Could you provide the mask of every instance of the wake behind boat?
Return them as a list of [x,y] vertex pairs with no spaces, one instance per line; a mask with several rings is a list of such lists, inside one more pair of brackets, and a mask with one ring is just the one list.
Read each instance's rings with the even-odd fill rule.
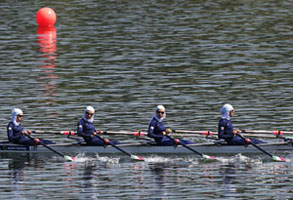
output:
[[[142,143],[130,143],[126,144],[120,144],[116,146],[123,148],[125,151],[137,154],[192,154],[193,152],[184,147],[180,145],[176,146],[159,146],[154,144]],[[237,153],[248,154],[257,154],[262,153],[251,145],[246,146],[244,145],[229,145],[221,143],[201,143],[199,144],[189,144],[188,146],[193,148],[202,153],[211,154],[233,154]],[[77,143],[63,143],[58,144],[52,144],[48,145],[56,150],[64,153],[75,154],[82,153],[117,154],[121,154],[121,152],[115,148],[109,145],[107,146],[88,146],[83,144]],[[5,152],[16,153],[20,152],[37,153],[52,153],[49,149],[39,145],[35,146],[28,146],[13,144],[6,142],[0,142],[0,153]],[[258,144],[264,150],[276,153],[281,153],[292,152],[293,148],[292,144],[289,142],[274,142],[270,143]]]

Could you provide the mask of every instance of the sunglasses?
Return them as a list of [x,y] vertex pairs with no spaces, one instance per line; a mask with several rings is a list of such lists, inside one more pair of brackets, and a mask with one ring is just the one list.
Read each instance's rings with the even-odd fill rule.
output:
[[86,112],[87,115],[92,116],[95,114]]
[[18,117],[23,117],[23,115],[18,115]]
[[159,111],[156,113],[160,114],[164,114],[166,112],[159,112]]

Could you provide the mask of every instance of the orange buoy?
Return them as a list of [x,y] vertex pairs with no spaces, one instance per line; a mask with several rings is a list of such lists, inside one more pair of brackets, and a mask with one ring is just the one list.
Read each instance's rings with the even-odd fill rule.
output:
[[40,27],[50,27],[54,26],[55,22],[56,22],[56,18],[57,18],[54,10],[48,7],[43,7],[45,8],[42,8],[37,12],[36,19],[37,22]]

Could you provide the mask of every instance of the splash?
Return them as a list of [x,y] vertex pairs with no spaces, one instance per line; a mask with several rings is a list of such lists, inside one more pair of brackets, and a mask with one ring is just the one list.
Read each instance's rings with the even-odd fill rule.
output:
[[97,153],[94,157],[92,156],[88,156],[83,153],[79,153],[81,154],[76,155],[74,160],[71,162],[80,163],[87,163],[100,161],[101,162],[107,163],[118,164],[120,160],[120,158],[118,157],[113,157],[101,156],[98,154]]
[[96,159],[98,161],[108,163],[114,164],[118,164],[120,160],[120,158],[118,157],[111,157],[103,156],[99,156],[99,154],[96,154],[95,160]]
[[94,160],[94,158],[90,157],[86,157],[84,154],[84,153],[80,154],[79,153],[76,157],[75,155],[75,158],[73,162],[81,163],[82,162],[90,162]]
[[152,163],[164,163],[173,162],[179,159],[177,158],[166,157],[156,156],[153,156],[144,158],[145,160],[145,162]]
[[286,157],[286,162],[290,162],[290,164],[293,160],[293,154],[289,154],[289,152]]
[[230,157],[217,157],[217,160],[223,163],[250,163],[261,164],[262,162],[262,160],[261,159],[257,157],[258,158],[253,158],[245,156],[240,153],[234,156]]

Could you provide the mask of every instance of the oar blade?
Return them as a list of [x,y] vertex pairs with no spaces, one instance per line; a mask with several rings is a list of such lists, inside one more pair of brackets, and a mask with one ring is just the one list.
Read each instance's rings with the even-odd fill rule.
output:
[[65,161],[72,161],[76,158],[69,156],[65,155],[64,157]]
[[215,157],[203,154],[202,153],[202,158],[210,160],[216,160],[216,158]]
[[144,158],[140,157],[141,156],[131,155],[131,159],[133,160],[140,161],[144,161]]
[[280,162],[286,162],[286,161],[283,157],[273,156],[272,155],[272,159],[275,161]]

